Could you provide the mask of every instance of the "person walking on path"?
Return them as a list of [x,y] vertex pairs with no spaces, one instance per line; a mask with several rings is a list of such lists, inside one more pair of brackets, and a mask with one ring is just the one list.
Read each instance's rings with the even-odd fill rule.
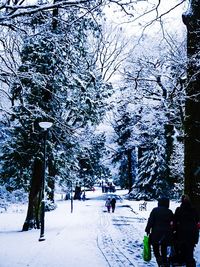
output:
[[107,208],[108,213],[110,213],[111,205],[111,199],[109,196],[108,199],[106,201],[105,205]]
[[177,258],[177,261],[181,263],[181,262],[186,264],[186,267],[195,267],[196,263],[193,255],[195,246],[198,242],[199,236],[199,232],[198,227],[199,217],[197,212],[192,206],[189,198],[187,195],[183,195],[181,201],[181,205],[175,211],[175,238],[174,236],[175,244],[175,254]]
[[114,213],[116,205],[116,200],[114,196],[111,201],[112,213]]
[[167,248],[172,242],[173,232],[172,228],[173,222],[173,217],[174,217],[173,213],[169,208],[169,199],[164,197],[163,197],[158,200],[158,207],[154,208],[151,212],[145,230],[150,239],[150,244],[152,245],[154,254],[155,255],[158,266],[169,266],[167,259]]

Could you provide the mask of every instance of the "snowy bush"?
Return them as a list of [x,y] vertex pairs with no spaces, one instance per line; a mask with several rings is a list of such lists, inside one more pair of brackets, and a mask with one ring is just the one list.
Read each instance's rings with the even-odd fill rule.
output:
[[49,200],[46,200],[45,203],[45,211],[51,211],[56,209],[57,207],[57,205],[53,202]]

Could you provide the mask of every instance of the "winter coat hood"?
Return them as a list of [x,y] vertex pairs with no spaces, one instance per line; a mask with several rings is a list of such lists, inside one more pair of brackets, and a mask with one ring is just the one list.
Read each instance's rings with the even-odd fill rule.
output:
[[183,195],[181,199],[181,207],[185,209],[191,209],[192,207],[191,202],[188,196],[187,195]]
[[158,200],[158,207],[164,207],[169,208],[169,199],[170,198],[162,197]]

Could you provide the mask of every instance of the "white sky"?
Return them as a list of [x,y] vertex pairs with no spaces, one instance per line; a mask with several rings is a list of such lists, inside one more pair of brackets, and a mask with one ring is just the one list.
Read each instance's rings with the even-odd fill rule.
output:
[[[147,11],[154,9],[158,2],[158,0],[152,0],[147,2],[145,1],[139,1],[133,5],[134,9],[129,11],[134,15],[133,19],[128,20],[126,15],[119,11],[119,7],[113,4],[105,8],[105,12],[110,22],[117,26],[122,27],[131,35],[140,34],[145,24],[155,19],[157,14],[155,10],[152,13]],[[165,23],[165,27],[170,31],[179,31],[185,28],[185,27],[182,21],[182,14],[187,8],[187,2],[166,14],[162,19]],[[168,11],[173,7],[177,5],[181,0],[171,0],[167,1],[165,0],[161,0],[161,3],[158,9],[158,16]],[[151,31],[153,33],[160,29],[160,23],[156,22],[147,28],[148,35]],[[146,11],[146,16],[140,16],[145,13]],[[132,21],[132,23],[129,22]]]

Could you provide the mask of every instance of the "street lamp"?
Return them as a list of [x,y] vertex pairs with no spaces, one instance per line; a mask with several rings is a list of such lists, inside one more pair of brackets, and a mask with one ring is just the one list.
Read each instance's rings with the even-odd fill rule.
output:
[[54,123],[43,121],[45,122],[39,122],[39,126],[44,130],[44,144],[43,161],[43,172],[41,184],[41,199],[42,197],[41,204],[41,214],[40,212],[41,218],[41,223],[40,236],[39,241],[44,241],[45,239],[44,234],[45,216],[45,179],[46,161],[46,145],[47,131],[53,124]]

